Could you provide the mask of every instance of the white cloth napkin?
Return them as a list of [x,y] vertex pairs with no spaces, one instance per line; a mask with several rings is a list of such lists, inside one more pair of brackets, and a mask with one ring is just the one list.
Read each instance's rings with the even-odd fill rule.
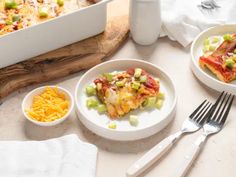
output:
[[236,23],[236,0],[214,0],[219,7],[214,9],[215,10],[208,11],[200,7],[201,2],[206,0],[161,0],[162,14],[162,30],[160,36],[168,36],[172,40],[178,41],[181,45],[185,47],[189,45],[200,32],[210,27],[221,24],[228,23]]
[[94,145],[82,142],[76,135],[72,134],[73,135],[68,135],[58,138],[42,141],[0,141],[0,176],[3,177],[95,177],[96,169],[97,149]]

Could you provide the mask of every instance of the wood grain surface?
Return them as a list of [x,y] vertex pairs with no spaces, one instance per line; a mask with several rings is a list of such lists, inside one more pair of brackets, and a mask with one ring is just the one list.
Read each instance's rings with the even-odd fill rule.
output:
[[126,16],[119,17],[115,17],[108,21],[107,26],[104,32],[98,35],[79,42],[33,58],[5,68],[0,69],[0,99],[8,95],[14,91],[20,88],[30,85],[44,82],[48,81],[68,75],[94,66],[100,63],[115,52],[129,36],[128,17]]

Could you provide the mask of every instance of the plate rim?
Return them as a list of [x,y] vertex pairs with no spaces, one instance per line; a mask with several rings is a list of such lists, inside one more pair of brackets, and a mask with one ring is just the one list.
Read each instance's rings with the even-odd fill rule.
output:
[[[74,94],[75,98],[76,112],[81,122],[91,131],[105,138],[115,140],[123,140],[121,141],[134,140],[141,139],[152,135],[158,132],[167,126],[173,118],[176,110],[177,100],[177,94],[175,85],[169,74],[165,72],[162,68],[156,65],[146,61],[138,59],[128,58],[124,58],[120,59],[115,59],[104,62],[101,63],[93,67],[84,73],[82,77],[79,80],[76,85],[75,93]],[[169,86],[169,83],[172,91],[173,89],[173,103],[170,108],[163,120],[158,123],[159,124],[154,124],[144,128],[136,130],[135,129],[131,130],[119,130],[107,129],[101,126],[94,123],[88,119],[83,114],[78,108],[79,108],[77,95],[80,83],[83,81],[87,74],[100,67],[107,64],[115,62],[120,62],[118,61],[134,62],[143,63],[150,66],[155,68],[159,70],[157,71],[160,72],[167,78],[168,84]],[[140,137],[141,138],[135,137],[130,138],[132,137],[126,138],[122,137],[118,138],[113,136],[108,136],[112,134],[110,133],[116,134],[120,134],[120,135],[129,133],[131,134],[143,132],[156,126],[161,123],[166,124],[154,133],[150,133],[146,136]],[[100,128],[100,131],[96,130]],[[107,134],[109,135],[104,135]]]
[[200,67],[197,61],[199,60],[194,57],[194,52],[196,49],[196,44],[201,37],[207,33],[214,33],[210,31],[212,31],[217,29],[221,29],[225,27],[230,27],[232,26],[236,28],[236,24],[223,24],[225,25],[220,25],[212,27],[206,29],[196,36],[194,40],[191,45],[190,51],[191,59],[191,64],[190,66],[192,71],[197,78],[205,85],[216,91],[220,92],[225,90],[234,94],[236,94],[236,90],[234,93],[233,89],[236,89],[236,85],[234,84],[229,83],[225,83],[219,80],[215,77],[210,76],[208,73],[201,68]]

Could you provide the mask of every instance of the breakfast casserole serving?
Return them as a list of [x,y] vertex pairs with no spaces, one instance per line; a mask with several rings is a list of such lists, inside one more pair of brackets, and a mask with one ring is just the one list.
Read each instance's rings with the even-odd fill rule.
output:
[[232,81],[235,80],[236,76],[236,35],[226,34],[222,36],[213,36],[206,39],[205,39],[204,43],[204,47],[203,49],[204,55],[200,57],[199,62],[200,66],[204,69],[205,68],[209,69],[212,73],[216,75],[218,79],[222,81],[227,83]]
[[121,118],[125,115],[133,110],[143,107],[153,107],[160,108],[163,100],[164,94],[160,92],[160,81],[149,74],[144,70],[140,68],[132,68],[125,71],[117,71],[109,73],[104,73],[99,77],[94,80],[94,86],[90,86],[86,87],[87,95],[96,95],[98,99],[102,104],[101,104],[94,98],[89,98],[87,101],[87,105],[89,108],[94,107],[98,110],[99,113],[106,111],[111,119],[117,119]]
[[72,12],[78,9],[95,3],[95,1],[91,0],[0,0],[0,35],[2,35],[8,33],[37,24],[41,22],[67,13]]

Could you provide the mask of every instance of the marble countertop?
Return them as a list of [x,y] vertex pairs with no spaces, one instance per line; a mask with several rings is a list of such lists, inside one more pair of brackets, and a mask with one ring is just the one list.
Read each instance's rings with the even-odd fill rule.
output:
[[[39,86],[37,85],[22,89],[12,94],[3,100],[0,110],[0,140],[43,140],[68,134],[73,133],[77,134],[81,139],[97,146],[99,150],[97,169],[97,177],[125,177],[126,170],[132,163],[143,155],[147,151],[161,140],[171,134],[179,130],[184,119],[192,112],[194,108],[206,98],[212,101],[216,99],[219,93],[208,88],[198,81],[191,71],[189,66],[190,62],[189,48],[184,49],[177,43],[166,38],[162,38],[152,45],[147,47],[139,46],[129,39],[119,51],[109,59],[128,58],[142,59],[155,64],[167,71],[174,81],[178,95],[177,110],[174,120],[164,129],[160,132],[148,138],[142,140],[130,142],[120,142],[107,140],[98,136],[86,129],[78,119],[74,113],[63,123],[54,127],[40,127],[33,124],[26,120],[21,112],[21,103],[24,96],[31,90]],[[236,104],[234,104],[227,121],[226,126],[220,133],[209,138],[203,150],[188,175],[190,177],[209,177],[209,175],[216,177],[234,177],[236,164],[236,120],[234,115],[236,115]],[[201,132],[185,136],[166,157],[153,165],[145,174],[148,177],[167,177],[171,175],[173,171],[180,162],[188,148],[191,144]],[[70,76],[44,84],[56,84],[64,87],[73,93],[77,82],[84,72],[81,72]],[[109,17],[119,14],[126,14],[128,10],[128,0],[116,0],[109,4]]]

